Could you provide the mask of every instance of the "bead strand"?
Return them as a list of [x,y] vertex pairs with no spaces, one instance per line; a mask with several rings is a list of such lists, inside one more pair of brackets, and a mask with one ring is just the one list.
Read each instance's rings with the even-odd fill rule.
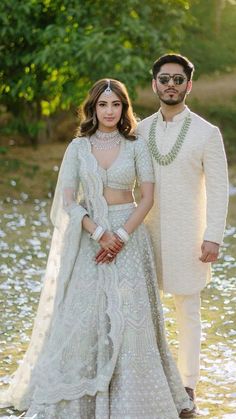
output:
[[191,122],[191,117],[188,115],[185,119],[182,126],[175,143],[171,149],[167,154],[161,154],[157,146],[156,141],[156,130],[158,119],[158,114],[153,120],[153,121],[150,128],[148,140],[148,146],[151,153],[153,157],[154,157],[158,164],[165,166],[171,164],[177,156],[184,142],[190,126]]

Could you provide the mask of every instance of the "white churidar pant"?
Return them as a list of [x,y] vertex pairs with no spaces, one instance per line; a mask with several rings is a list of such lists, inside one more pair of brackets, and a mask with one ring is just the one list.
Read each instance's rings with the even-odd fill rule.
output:
[[201,336],[201,315],[200,311],[201,307],[201,303],[200,292],[189,295],[173,295],[176,309],[176,316],[179,334],[178,366],[184,386],[186,387],[195,388],[199,378],[200,368],[200,358]]

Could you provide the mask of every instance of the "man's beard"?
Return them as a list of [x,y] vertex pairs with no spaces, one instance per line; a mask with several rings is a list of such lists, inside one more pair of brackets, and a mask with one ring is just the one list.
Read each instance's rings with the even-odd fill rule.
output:
[[187,89],[186,87],[185,91],[178,93],[178,95],[175,99],[174,96],[172,99],[171,97],[167,99],[164,98],[165,93],[160,92],[157,88],[157,90],[156,92],[160,100],[161,101],[167,105],[172,106],[176,105],[180,103],[184,102],[187,93]]

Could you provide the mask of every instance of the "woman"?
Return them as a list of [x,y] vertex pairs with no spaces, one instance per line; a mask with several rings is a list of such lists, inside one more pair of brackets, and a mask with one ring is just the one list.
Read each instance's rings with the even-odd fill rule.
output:
[[[8,392],[0,397],[1,405],[13,405],[20,410],[28,409],[25,416],[40,419],[122,419],[126,418],[151,419],[176,419],[180,410],[191,408],[191,403],[184,389],[166,344],[161,306],[156,286],[155,267],[150,239],[142,222],[153,204],[153,171],[150,156],[144,142],[133,135],[136,124],[128,94],[123,84],[116,80],[99,80],[93,86],[83,107],[83,118],[78,137],[68,146],[61,167],[51,213],[52,221],[55,226],[43,289],[30,345],[23,362],[17,371]],[[134,202],[133,193],[136,177],[140,185],[141,198],[138,205]]]

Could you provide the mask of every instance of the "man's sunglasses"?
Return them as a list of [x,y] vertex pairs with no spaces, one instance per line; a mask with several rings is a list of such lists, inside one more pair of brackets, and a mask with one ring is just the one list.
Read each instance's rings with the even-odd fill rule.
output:
[[172,76],[169,74],[163,74],[159,76],[158,75],[158,79],[161,84],[166,85],[170,82],[171,78],[172,79],[175,85],[181,85],[185,82],[186,78],[183,75],[179,74],[175,74]]

